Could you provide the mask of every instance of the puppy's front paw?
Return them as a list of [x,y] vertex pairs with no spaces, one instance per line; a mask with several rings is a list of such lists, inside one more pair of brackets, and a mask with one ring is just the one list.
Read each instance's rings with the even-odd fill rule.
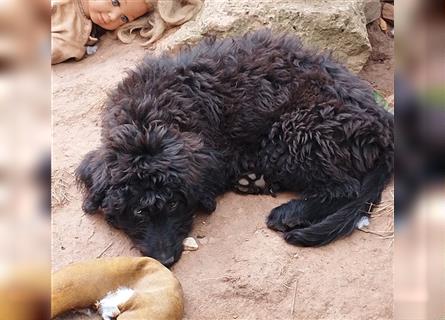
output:
[[262,194],[266,193],[266,183],[263,176],[255,173],[251,173],[240,176],[237,182],[233,185],[234,191],[243,194]]
[[93,201],[89,199],[87,199],[83,202],[82,206],[82,210],[87,214],[94,214],[99,208],[97,204]]
[[300,228],[308,226],[310,224],[302,219],[302,215],[304,208],[304,200],[294,200],[273,209],[267,219],[267,226],[274,230],[285,232],[296,228]]
[[201,203],[202,208],[205,212],[209,214],[215,211],[216,207],[216,200],[213,198],[208,197],[208,198],[201,199],[200,203]]
[[283,210],[282,206],[273,209],[267,218],[267,219],[266,223],[268,228],[278,231],[284,232],[289,229],[287,227],[283,222],[283,218],[285,214],[285,210]]

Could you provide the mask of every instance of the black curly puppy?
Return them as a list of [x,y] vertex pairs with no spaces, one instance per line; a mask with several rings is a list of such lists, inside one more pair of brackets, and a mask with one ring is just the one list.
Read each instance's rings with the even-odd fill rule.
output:
[[373,98],[372,89],[329,57],[304,49],[298,39],[290,35],[275,35],[266,29],[239,38],[222,40],[208,39],[191,48],[184,49],[175,56],[149,57],[125,78],[111,95],[103,115],[102,144],[99,149],[87,154],[75,173],[85,193],[83,209],[87,214],[102,209],[108,221],[128,234],[143,253],[171,266],[182,253],[182,242],[191,229],[194,214],[199,208],[211,213],[216,207],[215,197],[229,190],[257,193],[275,193],[283,190],[301,192],[303,200],[293,200],[272,210],[267,220],[268,227],[284,232],[285,241],[296,245],[313,246],[326,244],[339,237],[351,233],[360,219],[368,214],[370,203],[379,203],[381,193],[393,172],[393,116],[378,106]]

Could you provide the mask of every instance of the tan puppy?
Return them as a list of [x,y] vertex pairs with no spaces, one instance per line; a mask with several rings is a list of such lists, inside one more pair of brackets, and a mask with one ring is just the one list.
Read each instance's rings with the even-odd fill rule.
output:
[[181,285],[171,272],[156,260],[146,257],[120,257],[116,258],[107,258],[75,263],[53,274],[52,293],[51,318],[73,309],[85,308],[96,305],[104,320],[116,317],[120,320],[131,319],[146,319],[169,320],[181,319],[183,315],[183,299]]

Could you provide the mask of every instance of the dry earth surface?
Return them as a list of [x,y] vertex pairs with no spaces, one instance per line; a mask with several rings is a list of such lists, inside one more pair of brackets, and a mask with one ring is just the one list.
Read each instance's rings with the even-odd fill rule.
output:
[[[185,319],[193,320],[242,319],[369,319],[384,320],[393,318],[393,276],[392,265],[393,239],[358,231],[351,236],[320,248],[301,248],[286,244],[281,235],[266,228],[264,221],[271,209],[293,197],[288,194],[281,194],[276,198],[265,196],[244,196],[228,193],[218,199],[218,209],[211,215],[198,215],[192,234],[201,243],[198,251],[186,252],[172,270],[182,283],[185,297]],[[84,154],[99,145],[100,123],[99,116],[106,94],[125,75],[124,70],[135,65],[144,54],[155,54],[136,45],[123,45],[106,36],[96,54],[76,63],[65,63],[53,67],[53,122],[52,259],[54,271],[74,261],[105,256],[139,255],[124,234],[107,226],[100,215],[85,216],[81,210],[81,196],[74,184],[73,172]],[[385,96],[393,94],[393,41],[372,25],[369,29],[374,50],[368,63],[360,74]],[[371,221],[370,230],[384,231],[392,228],[392,186],[384,194],[386,210],[379,211]]]

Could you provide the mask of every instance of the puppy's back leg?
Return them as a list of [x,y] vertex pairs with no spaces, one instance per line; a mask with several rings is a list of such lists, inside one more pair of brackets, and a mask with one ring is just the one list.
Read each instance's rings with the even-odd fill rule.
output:
[[348,235],[357,227],[359,222],[362,221],[363,217],[369,217],[368,211],[371,206],[364,202],[359,209],[354,205],[355,200],[340,207],[334,212],[332,212],[322,220],[307,226],[300,228],[296,228],[286,231],[284,235],[284,239],[291,244],[303,246],[319,246],[327,244],[339,237]]
[[285,232],[297,228],[302,228],[307,227],[322,220],[334,212],[350,200],[346,198],[335,199],[335,201],[323,201],[317,197],[305,200],[292,200],[284,204],[273,209],[269,215],[266,222],[268,227],[274,230]]
[[340,125],[329,117],[335,118],[335,113],[333,108],[321,106],[315,109],[307,109],[283,115],[279,122],[275,123],[268,137],[263,141],[261,154],[263,169],[268,180],[278,181],[285,190],[302,192],[304,200],[294,200],[272,210],[266,222],[269,228],[285,232],[293,229],[304,228],[321,221],[357,197],[360,189],[360,181],[352,176],[353,172],[348,172],[350,156],[344,146],[344,136],[341,132]]
[[285,233],[284,237],[287,242],[292,244],[306,246],[317,246],[326,244],[340,237],[348,235],[356,228],[359,223],[362,223],[363,219],[369,217],[369,212],[373,204],[379,204],[381,197],[381,193],[391,177],[392,168],[388,160],[383,158],[376,168],[365,175],[361,182],[359,193],[355,198],[351,198],[345,203],[337,202],[333,203],[333,207],[338,207],[335,211],[322,220],[309,226],[302,228],[296,228]]

